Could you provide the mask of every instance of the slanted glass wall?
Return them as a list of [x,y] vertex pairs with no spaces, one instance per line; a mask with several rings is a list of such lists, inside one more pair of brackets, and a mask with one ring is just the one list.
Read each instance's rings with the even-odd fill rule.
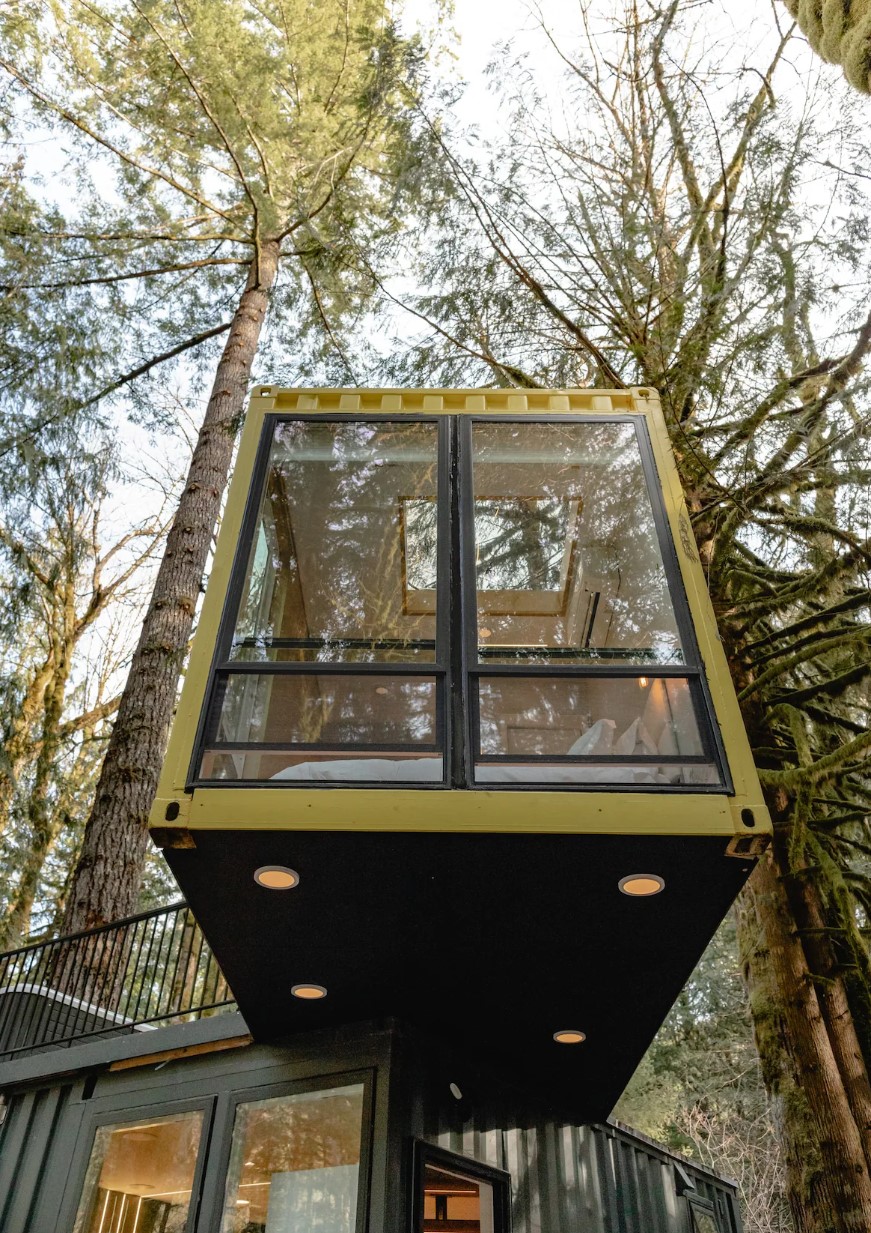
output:
[[689,787],[723,783],[692,627],[667,535],[641,418],[419,417],[273,419],[268,426],[219,646],[195,777],[202,781],[397,783],[437,786],[586,785]]
[[681,633],[675,596],[671,595],[635,422],[502,421],[465,424],[470,440],[475,620],[470,626],[470,660],[475,663],[475,777],[479,783],[698,784],[720,780],[703,742],[702,701],[698,681],[687,675],[689,631]]
[[[422,505],[436,510],[439,496],[439,422],[284,421],[276,424],[265,465],[257,479],[261,491],[232,622],[224,632],[225,657],[216,679],[200,775],[205,779],[307,781],[323,779],[442,781],[443,775],[442,714],[445,690],[435,585],[438,568],[438,534],[434,523],[412,531],[410,556],[407,514]],[[428,595],[424,605],[413,602],[419,589]]]

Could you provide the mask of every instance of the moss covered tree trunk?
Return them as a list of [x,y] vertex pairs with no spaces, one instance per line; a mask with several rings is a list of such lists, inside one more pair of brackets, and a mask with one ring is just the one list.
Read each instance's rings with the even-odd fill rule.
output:
[[278,241],[263,242],[241,297],[217,371],[179,506],[173,523],[98,782],[94,804],[86,826],[80,859],[71,885],[63,927],[66,933],[94,927],[132,913],[136,908],[147,846],[147,819],[156,788],[174,708],[178,682],[191,631],[207,559],[229,473],[234,442],[243,415],[250,375],[279,260]]
[[782,828],[739,899],[739,937],[744,973],[750,997],[755,1035],[766,1084],[782,1126],[790,1204],[797,1233],[869,1233],[871,1229],[871,1175],[869,1171],[866,1093],[868,1080],[849,1010],[839,1002],[833,986],[812,971],[787,887],[796,876],[789,870],[786,829]]

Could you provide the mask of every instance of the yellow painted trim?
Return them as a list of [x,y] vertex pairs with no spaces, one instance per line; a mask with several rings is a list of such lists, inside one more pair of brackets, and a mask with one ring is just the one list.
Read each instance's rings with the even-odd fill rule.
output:
[[[461,389],[398,390],[286,389],[258,385],[249,407],[218,538],[213,566],[150,820],[152,827],[178,826],[192,829],[276,829],[522,833],[745,835],[769,834],[771,828],[700,563],[694,545],[683,494],[658,396],[650,389],[540,391]],[[270,414],[335,412],[363,412],[530,414],[641,415],[647,424],[672,536],[734,786],[734,795],[678,793],[416,789],[267,787],[202,787],[189,794],[184,789],[265,417]],[[748,829],[741,817],[750,808],[755,825]],[[165,809],[177,803],[179,815],[168,821]]]

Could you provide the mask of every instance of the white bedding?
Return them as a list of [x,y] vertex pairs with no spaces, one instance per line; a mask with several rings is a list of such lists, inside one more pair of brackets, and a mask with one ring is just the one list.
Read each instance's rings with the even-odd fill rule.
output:
[[[398,782],[408,783],[441,782],[443,761],[439,758],[397,759],[379,758],[361,759],[357,758],[305,762],[286,768],[272,776],[273,780],[308,782],[364,781],[369,783]],[[672,780],[655,767],[634,767],[625,765],[599,766],[539,766],[529,763],[514,765],[504,763],[479,765],[476,770],[476,780],[480,783],[552,783],[560,784],[668,783]]]
[[[601,765],[539,765],[535,757],[526,762],[477,765],[475,775],[477,783],[624,784],[665,784],[678,782],[680,777],[678,769],[646,765],[609,764],[609,756],[651,755],[677,753],[676,747],[663,748],[664,740],[675,741],[670,733],[656,744],[639,717],[618,738],[615,721],[605,718],[594,723],[567,751],[570,755],[595,756],[602,759]],[[302,763],[286,768],[272,776],[273,780],[320,782],[350,781],[419,783],[424,782],[440,782],[442,777],[442,759],[438,757],[414,758],[340,758]]]

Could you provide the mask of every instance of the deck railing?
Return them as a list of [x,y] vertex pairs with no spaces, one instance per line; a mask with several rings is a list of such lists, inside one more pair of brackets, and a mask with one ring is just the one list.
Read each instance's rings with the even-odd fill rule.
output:
[[43,1048],[68,1045],[88,1037],[139,1031],[235,1009],[234,998],[187,904],[182,902],[133,916],[101,927],[26,946],[0,955],[0,1061]]

